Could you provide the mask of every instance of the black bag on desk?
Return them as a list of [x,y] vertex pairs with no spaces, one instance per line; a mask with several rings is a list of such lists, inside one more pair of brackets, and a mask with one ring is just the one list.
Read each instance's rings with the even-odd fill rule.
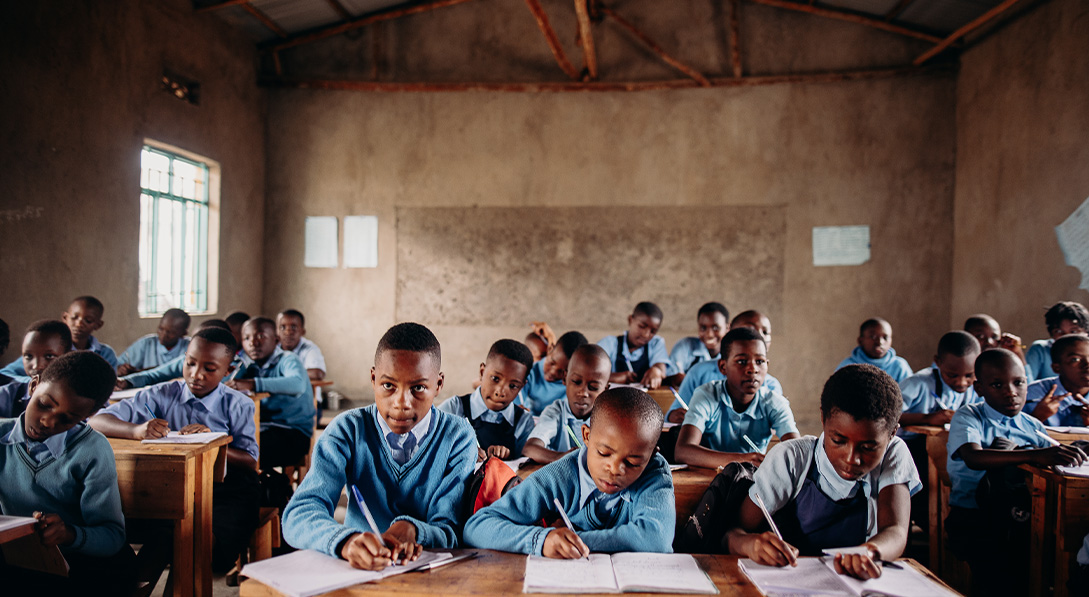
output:
[[756,469],[751,463],[741,463],[735,462],[727,465],[712,481],[700,500],[694,512],[677,535],[674,542],[674,551],[678,553],[695,553],[708,554],[727,553],[728,549],[723,540],[727,531],[737,526],[737,514],[743,501],[754,483],[753,474]]

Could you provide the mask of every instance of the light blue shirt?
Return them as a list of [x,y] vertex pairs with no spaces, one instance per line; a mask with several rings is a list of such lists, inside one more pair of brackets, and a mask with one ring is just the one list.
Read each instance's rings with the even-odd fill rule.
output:
[[[983,400],[975,391],[974,387],[970,386],[965,392],[956,392],[942,380],[939,370],[933,367],[919,371],[899,383],[903,399],[903,413],[930,414],[940,409],[945,410],[956,410],[966,405],[979,403]],[[900,430],[898,434],[902,437],[908,438],[917,436],[917,434]],[[937,394],[937,383],[941,384],[941,396]]]
[[850,355],[837,366],[837,370],[852,364],[866,364],[875,366],[886,372],[898,383],[912,375],[912,371],[908,363],[904,358],[897,356],[895,349],[890,348],[884,357],[877,359],[870,358],[860,347],[856,346]]
[[135,396],[110,405],[101,411],[102,414],[109,414],[129,423],[141,424],[152,419],[152,410],[157,417],[167,421],[171,429],[177,431],[189,424],[201,424],[216,432],[225,432],[232,436],[230,447],[246,452],[257,461],[259,457],[254,418],[255,406],[253,399],[238,391],[229,388],[221,383],[211,392],[202,398],[196,397],[184,381],[178,380],[154,385],[138,392]]
[[1051,443],[1036,433],[1046,433],[1043,424],[1023,411],[1011,418],[1003,415],[984,402],[971,404],[957,410],[951,421],[947,446],[947,468],[952,486],[949,499],[950,505],[966,508],[978,508],[975,495],[979,483],[986,471],[969,469],[957,451],[966,444],[974,442],[986,450],[999,437],[1007,439],[1019,446],[1029,446],[1037,448],[1049,447]]
[[[1058,376],[1050,378],[1042,379],[1032,383],[1028,386],[1026,403],[1023,409],[1025,413],[1030,415],[1043,397],[1054,387],[1054,397],[1069,393],[1062,384]],[[1085,426],[1085,422],[1075,408],[1083,405],[1071,395],[1067,395],[1060,403],[1059,410],[1045,421],[1045,425],[1054,426]]]
[[618,349],[622,351],[623,357],[627,359],[629,363],[633,363],[643,356],[644,351],[649,351],[649,366],[652,367],[660,363],[666,365],[666,374],[671,375],[677,372],[667,353],[665,340],[657,334],[644,346],[634,350],[630,350],[627,338],[627,332],[623,332],[623,340],[618,348],[618,336],[607,336],[596,343],[603,348],[609,356],[613,372],[619,372],[616,368],[616,359]]
[[321,350],[316,344],[305,337],[302,337],[298,345],[291,351],[302,361],[303,365],[306,369],[318,369],[325,373],[326,366],[323,354]]
[[836,472],[824,449],[824,433],[817,438],[807,436],[781,442],[770,450],[754,475],[754,484],[748,492],[755,504],[758,494],[772,514],[786,506],[799,495],[812,463],[817,466],[817,486],[830,499],[841,500],[855,496],[861,491],[866,498],[868,509],[867,538],[872,538],[878,531],[877,498],[884,488],[899,484],[907,485],[910,494],[915,495],[923,486],[907,446],[902,439],[894,437],[890,442],[880,464],[856,482],[844,479]]
[[696,364],[708,361],[717,360],[718,356],[712,357],[709,352],[705,344],[697,337],[685,337],[677,342],[670,353],[670,358],[677,372],[687,373]]
[[149,334],[140,338],[126,349],[118,359],[118,364],[128,364],[139,370],[150,369],[166,363],[185,354],[190,341],[188,337],[180,338],[173,348],[168,349],[160,343],[157,334]]
[[773,430],[780,437],[788,433],[799,433],[787,399],[763,387],[760,388],[753,400],[743,412],[736,412],[727,390],[727,382],[722,380],[704,385],[697,389],[689,405],[683,424],[694,426],[703,433],[700,445],[716,451],[734,453],[750,453],[754,451],[741,436],[747,436],[763,453],[769,444]]
[[40,464],[44,462],[50,457],[58,459],[65,454],[68,435],[81,431],[79,424],[66,432],[53,435],[40,442],[32,439],[26,435],[24,430],[25,420],[25,412],[19,416],[17,421],[10,432],[0,439],[0,444],[9,445],[24,445],[27,451],[34,460]]
[[[691,400],[697,388],[713,381],[725,380],[726,378],[718,368],[719,358],[714,360],[700,363],[690,369],[683,380],[678,392],[681,398],[687,402]],[[762,387],[777,393],[783,395],[781,383],[773,375],[767,374]],[[679,408],[685,408],[679,400],[675,400],[670,407],[670,412]]]
[[[93,336],[91,336],[88,350],[102,357],[116,370],[118,363],[115,351],[110,346],[100,342]],[[0,370],[0,375],[8,377],[16,381],[26,382],[30,380],[25,371],[21,356]],[[77,351],[76,347],[73,345],[70,351]]]
[[540,439],[548,449],[561,452],[566,452],[578,446],[573,445],[570,435],[563,427],[567,426],[581,442],[582,433],[581,429],[583,424],[588,424],[589,414],[586,419],[577,419],[571,411],[567,399],[555,401],[546,408],[538,419],[535,427],[528,439]]
[[392,457],[396,463],[403,466],[410,460],[420,445],[430,432],[432,417],[431,408],[427,413],[414,427],[404,434],[397,434],[393,432],[376,407],[373,414],[390,449]]
[[[525,411],[516,425],[515,420],[516,409],[521,408],[512,401],[507,407],[500,411],[491,411],[484,402],[480,389],[476,388],[469,398],[470,412],[467,418],[471,421],[483,417],[484,421],[494,423],[504,420],[514,428],[515,443],[514,456],[520,456],[524,446],[534,428],[533,416]],[[461,399],[454,396],[440,404],[437,409],[458,416],[465,416]]]
[[1033,342],[1025,356],[1026,360],[1026,375],[1029,382],[1045,379],[1058,376],[1052,369],[1052,362],[1050,349],[1054,342],[1054,339],[1042,339]]
[[534,415],[540,415],[547,406],[553,402],[566,398],[566,388],[563,381],[549,382],[544,375],[544,358],[535,363],[528,373],[526,381],[520,395],[527,398]]

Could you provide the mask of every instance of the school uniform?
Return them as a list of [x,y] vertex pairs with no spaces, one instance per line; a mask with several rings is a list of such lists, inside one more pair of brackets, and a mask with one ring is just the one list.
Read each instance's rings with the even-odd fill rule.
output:
[[349,498],[345,524],[338,523],[333,516],[345,485],[355,485],[360,491],[381,533],[394,522],[403,520],[415,525],[418,543],[428,548],[453,548],[458,546],[457,531],[463,522],[460,518],[465,482],[473,473],[477,455],[473,430],[466,420],[432,408],[407,434],[397,435],[390,430],[375,405],[347,411],[337,416],[318,439],[308,473],[283,512],[283,533],[289,544],[297,549],[313,549],[334,557],[340,557],[339,549],[351,534],[372,531],[355,500]]
[[[1034,381],[1028,386],[1026,403],[1023,408],[1023,412],[1030,415],[1045,395],[1054,387],[1053,397],[1068,394],[1060,403],[1059,410],[1043,423],[1049,426],[1074,426],[1081,427],[1085,426],[1085,422],[1078,413],[1078,408],[1083,404],[1077,400],[1065,389],[1058,376]],[[0,409],[3,405],[3,390],[0,388]]]
[[[719,359],[700,363],[691,368],[685,377],[678,391],[679,396],[687,402],[691,400],[697,388],[713,381],[717,381],[727,379],[718,368]],[[765,376],[764,387],[783,396],[782,384],[773,376],[769,374]],[[681,408],[686,408],[676,398],[670,407],[669,412]]]
[[[88,350],[102,357],[116,370],[118,364],[118,360],[115,352],[110,346],[100,342],[93,336],[91,336]],[[0,375],[8,377],[16,381],[29,381],[29,377],[26,375],[21,356],[0,370]],[[77,351],[76,345],[72,345],[70,351]]]
[[562,379],[551,383],[546,379],[544,373],[544,358],[535,363],[529,372],[520,395],[528,400],[528,404],[534,415],[540,415],[547,406],[556,401],[566,398],[566,388]]
[[706,384],[697,389],[690,403],[683,424],[694,426],[702,432],[701,446],[721,452],[738,453],[749,453],[754,451],[742,437],[748,437],[761,452],[765,451],[774,431],[780,437],[789,433],[799,433],[788,400],[762,386],[751,403],[741,412],[736,411],[727,389],[727,381],[723,380]]
[[298,345],[291,351],[302,361],[303,365],[306,369],[318,369],[325,373],[326,369],[325,359],[321,350],[315,343],[302,336]]
[[717,359],[718,355],[712,357],[704,342],[697,337],[685,337],[678,341],[674,346],[670,353],[670,358],[677,372],[686,373],[694,366],[699,363]]
[[0,418],[13,418],[17,417],[25,411],[30,398],[28,390],[29,386],[29,382],[21,382],[15,381],[0,387]]
[[187,337],[180,338],[174,346],[168,349],[160,343],[157,334],[149,334],[140,338],[126,349],[118,359],[118,365],[127,364],[139,370],[151,369],[184,355],[191,339]]
[[256,392],[269,392],[270,396],[261,400],[261,444],[264,448],[261,453],[260,468],[294,465],[308,453],[315,422],[316,412],[308,375],[302,363],[294,353],[284,350],[277,345],[274,351],[263,364],[259,365],[243,354],[243,368],[234,378],[240,380],[254,379]]
[[627,331],[620,335],[603,337],[597,344],[603,348],[609,356],[612,366],[612,372],[634,371],[638,378],[642,377],[650,367],[660,364],[666,365],[666,374],[668,375],[676,373],[675,368],[668,355],[665,342],[660,336],[656,335],[644,346],[634,350],[630,349],[627,339]]
[[1051,348],[1055,340],[1050,338],[1034,341],[1029,348],[1025,356],[1026,364],[1026,375],[1029,382],[1045,379],[1058,376],[1052,369]]
[[510,490],[498,501],[474,514],[465,525],[464,541],[475,547],[541,556],[546,536],[555,529],[538,523],[544,517],[557,514],[554,499],[558,499],[578,535],[592,552],[609,553],[632,551],[671,553],[676,517],[672,478],[666,459],[655,453],[640,477],[626,489],[611,495],[599,491],[587,469],[585,447],[544,467]]
[[[940,372],[935,366],[921,370],[899,383],[903,399],[903,413],[930,414],[940,409],[949,410],[956,410],[966,405],[979,403],[983,400],[975,391],[974,386],[969,386],[965,392],[955,392],[942,378]],[[916,434],[900,430],[897,434],[906,439],[920,436]]]
[[894,437],[889,444],[880,464],[857,481],[843,479],[830,461],[824,448],[824,433],[817,437],[807,436],[782,442],[770,450],[754,475],[754,484],[748,494],[755,504],[757,494],[763,500],[786,541],[798,548],[803,556],[820,555],[823,548],[858,546],[878,533],[877,501],[880,492],[887,487],[903,483],[913,495],[921,489],[919,475],[902,440]]
[[836,370],[854,364],[864,364],[876,366],[886,372],[898,383],[911,376],[913,373],[908,363],[904,358],[897,356],[895,349],[891,347],[884,356],[878,359],[870,358],[861,348],[856,346],[850,355],[837,366]]
[[[151,369],[130,374],[119,378],[129,383],[134,388],[139,388],[157,384],[183,377],[184,354],[163,364]],[[239,352],[234,357],[230,366],[234,368],[234,372],[224,377],[224,382],[238,375],[244,366],[241,356],[243,353]]]
[[520,457],[524,446],[534,428],[533,416],[513,402],[501,411],[490,410],[485,404],[480,390],[478,387],[470,394],[450,398],[437,407],[441,411],[468,419],[475,432],[479,446],[485,449],[493,445],[501,445],[509,448],[512,457]]
[[590,415],[588,413],[585,419],[579,419],[571,412],[567,399],[555,401],[544,409],[528,439],[540,439],[548,449],[560,452],[565,452],[577,447],[572,441],[570,435],[564,428],[570,429],[581,442],[582,435],[581,426],[588,423]]

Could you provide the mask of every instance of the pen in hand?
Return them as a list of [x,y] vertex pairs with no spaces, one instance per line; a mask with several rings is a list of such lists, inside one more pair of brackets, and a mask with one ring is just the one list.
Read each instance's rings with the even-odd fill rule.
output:
[[[553,501],[568,530],[577,535],[574,528],[561,503],[558,498],[554,498]],[[589,561],[589,553],[587,553],[586,560]]]

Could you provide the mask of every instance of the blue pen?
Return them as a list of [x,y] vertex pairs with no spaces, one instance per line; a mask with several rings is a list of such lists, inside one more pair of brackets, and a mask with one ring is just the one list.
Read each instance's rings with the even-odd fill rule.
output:
[[152,415],[153,419],[159,419],[159,418],[149,404],[145,403],[145,407],[151,415]]
[[[352,494],[356,501],[368,524],[371,528],[373,533],[381,538],[381,534],[357,486],[351,485]],[[391,559],[391,566],[396,566],[397,564]]]

